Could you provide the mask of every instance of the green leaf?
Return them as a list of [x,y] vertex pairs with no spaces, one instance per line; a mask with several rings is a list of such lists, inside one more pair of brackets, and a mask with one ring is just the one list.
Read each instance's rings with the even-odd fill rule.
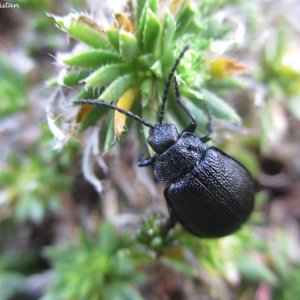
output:
[[144,47],[143,40],[144,29],[146,20],[147,10],[147,6],[145,6],[140,17],[139,23],[137,27],[138,29],[137,36],[138,42],[138,46],[139,44],[140,49],[144,50],[143,47]]
[[155,62],[155,57],[153,53],[148,53],[146,54],[140,55],[138,58],[138,62],[142,63],[141,64],[147,68],[150,68]]
[[110,102],[114,101],[118,99],[131,87],[138,84],[139,83],[137,74],[133,73],[131,73],[122,76],[118,78],[109,85],[100,96],[101,100]]
[[163,69],[168,69],[168,68],[173,62],[173,57],[174,56],[170,55],[173,51],[172,50],[173,42],[175,35],[176,27],[176,23],[174,18],[173,15],[168,13],[165,17],[162,31],[161,42],[162,47],[161,48],[163,60]]
[[239,116],[234,109],[230,106],[221,98],[215,94],[207,90],[202,89],[202,92],[204,96],[204,100],[206,104],[211,110],[213,114],[217,117],[228,120],[229,121],[235,124],[240,124],[241,120]]
[[74,38],[79,41],[83,42],[88,45],[97,48],[103,48],[107,47],[107,41],[106,36],[103,31],[101,31],[99,27],[90,17],[72,14],[64,17],[52,16],[57,24],[59,25],[60,29],[66,32],[70,36]]
[[240,89],[245,88],[245,84],[241,81],[236,78],[227,78],[217,79],[215,78],[208,81],[207,80],[206,87],[210,90],[214,90],[218,91],[223,90],[229,90]]
[[142,98],[141,103],[143,108],[147,106],[149,101],[152,89],[153,84],[152,83],[153,80],[150,78],[146,78],[141,85],[140,90],[141,90]]
[[107,110],[103,107],[97,106],[93,108],[82,122],[81,122],[80,126],[80,130],[83,131],[89,127],[93,125],[107,113]]
[[147,5],[148,0],[137,0],[136,13],[135,18],[136,24],[136,28],[139,28],[139,26],[141,22],[142,15],[145,13],[145,10],[147,7],[146,3]]
[[101,67],[90,75],[90,76],[85,79],[85,81],[89,86],[96,87],[102,87],[109,84],[117,78],[124,74],[129,72],[131,67],[125,64],[110,64]]
[[137,5],[135,18],[136,22],[136,28],[139,28],[139,26],[143,17],[143,14],[145,14],[148,7],[150,7],[152,11],[156,14],[158,13],[159,7],[159,1],[157,0],[137,0]]
[[184,112],[178,105],[173,102],[172,105],[169,105],[168,110],[165,114],[164,118],[166,122],[171,124],[175,124],[179,131],[180,132],[186,128],[190,121],[190,120]]
[[117,248],[117,239],[118,241],[117,232],[115,227],[111,222],[107,221],[101,225],[101,229],[99,233],[99,251],[102,251],[106,253],[110,253],[111,254],[115,252]]
[[110,51],[92,49],[90,50],[82,51],[82,52],[72,55],[71,55],[63,60],[64,63],[71,66],[75,67],[92,68],[100,67],[101,65],[111,63],[118,62],[122,61],[119,55]]
[[72,70],[70,71],[69,71],[60,75],[57,81],[60,85],[73,86],[77,85],[85,78],[89,75],[91,71],[89,70]]
[[225,101],[215,94],[209,91],[204,89],[199,92],[190,88],[185,88],[181,89],[181,92],[191,99],[199,101],[203,101],[216,117],[227,120],[235,124],[239,124],[241,121],[240,117],[238,115],[233,108],[228,105]]
[[[196,119],[197,123],[197,129],[201,131],[203,136],[203,130],[206,130],[206,127],[208,123],[208,116],[204,109],[203,108],[204,102],[200,100],[196,101],[194,101],[187,97],[182,97],[182,100],[184,103],[194,115]],[[190,121],[190,119],[187,120]]]
[[242,274],[245,277],[256,282],[266,281],[267,282],[273,285],[277,283],[277,279],[274,273],[266,266],[261,262],[258,260],[248,256],[248,257],[238,262],[237,261],[237,265],[239,270]]
[[116,50],[119,52],[119,29],[108,29],[110,30],[106,30],[106,33],[108,37],[110,43],[115,49]]
[[47,88],[48,87],[57,87],[58,85],[57,78],[50,78],[50,79],[46,81]]
[[0,52],[0,100],[0,117],[2,117],[18,110],[24,109],[28,103],[27,99],[27,91],[26,74],[16,70],[10,60],[8,56]]
[[189,263],[183,259],[182,258],[178,258],[174,259],[170,257],[162,257],[161,261],[162,261],[163,264],[174,269],[175,270],[180,272],[188,276],[192,277],[196,277],[197,275],[197,273],[194,267]]
[[152,52],[157,49],[161,28],[160,22],[158,18],[152,11],[150,8],[148,8],[146,16],[144,31],[143,36],[144,51],[147,52]]
[[131,33],[121,30],[119,35],[120,41],[119,40],[120,46],[119,44],[120,52],[120,53],[125,62],[131,62],[137,58],[139,54],[139,51],[137,41],[135,36]]
[[148,6],[152,11],[154,13],[157,15],[158,14],[159,6],[159,1],[157,0],[149,0],[149,2]]
[[101,93],[101,89],[92,87],[85,87],[82,91],[77,94],[76,97],[78,99],[94,99],[99,97]]
[[[148,121],[152,124],[155,124],[157,119],[157,115],[156,110],[152,109],[154,108],[150,106],[152,105],[148,105],[142,109],[142,117],[143,119]],[[145,126],[143,126],[143,131],[145,139],[146,140],[148,138],[149,134],[149,128],[148,128]]]
[[112,148],[114,139],[114,121],[113,112],[110,111],[106,114],[108,114],[108,118],[107,123],[103,125],[100,131],[99,144],[99,150],[103,153],[107,152]]
[[[190,2],[186,2],[182,5],[184,6],[181,10],[180,8],[179,14],[176,19],[177,21],[176,35],[178,36],[191,31],[197,31],[197,29],[199,34],[200,30],[200,26],[199,28],[195,23],[196,19],[197,19],[195,15],[196,11],[192,6]],[[196,33],[198,32],[193,32]]]
[[183,87],[185,88],[181,88],[180,91],[185,95],[190,98],[195,100],[195,99],[197,100],[204,101],[204,97],[203,93],[187,87]]
[[77,234],[78,234],[78,238],[80,243],[80,246],[83,248],[82,251],[89,251],[93,249],[94,244],[92,240],[86,232],[81,229],[80,229]]
[[156,61],[150,68],[150,69],[156,76],[157,77],[161,79],[163,74],[162,73],[162,68],[161,61]]

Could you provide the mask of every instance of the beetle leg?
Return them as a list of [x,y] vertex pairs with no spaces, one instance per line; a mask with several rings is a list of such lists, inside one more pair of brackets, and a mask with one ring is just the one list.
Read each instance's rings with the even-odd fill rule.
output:
[[146,166],[151,165],[153,164],[155,160],[155,156],[150,157],[143,159],[144,156],[147,150],[147,145],[146,142],[138,158],[137,165],[138,167],[142,167]]
[[193,133],[196,129],[197,125],[196,120],[194,116],[191,112],[186,106],[180,99],[179,89],[177,79],[176,81],[176,76],[174,76],[174,85],[175,95],[175,99],[178,104],[185,112],[191,119],[193,121],[188,125],[189,126],[182,131],[185,132],[189,132]]
[[142,160],[138,160],[137,162],[137,166],[139,167],[143,167],[146,166],[151,165],[153,164],[155,160],[155,156],[153,156]]

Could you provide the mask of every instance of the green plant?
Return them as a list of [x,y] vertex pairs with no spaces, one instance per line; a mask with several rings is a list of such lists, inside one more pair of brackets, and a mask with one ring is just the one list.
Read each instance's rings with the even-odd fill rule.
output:
[[291,270],[289,270],[289,274],[287,278],[283,279],[274,292],[274,299],[278,300],[282,300],[295,299],[297,298],[300,292],[299,283],[300,285],[300,269],[298,265]]
[[145,245],[149,249],[156,251],[158,254],[166,248],[174,246],[178,244],[178,231],[174,228],[168,228],[169,224],[167,223],[169,222],[168,218],[164,216],[157,213],[147,214],[144,217],[139,230],[136,236],[136,240],[140,243]]
[[17,70],[9,63],[9,59],[4,53],[0,53],[0,67],[1,71],[0,76],[0,97],[1,101],[0,106],[0,117],[4,117],[11,113],[24,109],[26,106],[27,89],[27,85],[26,81],[25,74]]
[[113,225],[109,222],[105,222],[93,236],[80,231],[79,239],[76,245],[70,246],[63,249],[48,248],[46,252],[48,256],[54,264],[54,281],[41,300],[69,300],[73,299],[82,300],[88,299],[95,300],[109,299],[114,300],[140,300],[142,298],[135,286],[144,280],[144,275],[137,269],[138,265],[134,258],[131,251],[130,238],[125,234],[119,235]]
[[4,219],[11,216],[20,221],[30,220],[34,222],[41,222],[46,214],[57,209],[60,205],[58,200],[57,193],[66,189],[69,185],[69,181],[67,177],[63,175],[58,175],[56,166],[51,166],[53,156],[40,153],[36,154],[37,148],[34,147],[24,160],[19,159],[13,155],[8,158],[0,179],[0,189],[2,194],[1,211],[0,218]]
[[264,83],[266,88],[265,93],[265,98],[262,104],[261,115],[261,126],[262,130],[261,139],[261,147],[264,152],[278,145],[287,129],[287,122],[284,114],[284,110],[288,110],[295,118],[300,119],[300,70],[297,61],[299,61],[300,55],[298,49],[298,42],[295,42],[286,24],[279,23],[275,31],[271,37],[272,41],[272,46],[266,43],[262,53],[261,62],[256,75],[259,80]]
[[[210,62],[206,54],[213,42],[221,38],[225,38],[230,30],[222,23],[213,18],[213,10],[208,1],[204,1],[197,7],[188,1],[172,2],[168,11],[162,12],[158,0],[139,0],[134,12],[134,23],[125,13],[116,14],[113,28],[104,30],[88,15],[73,14],[63,17],[53,16],[58,27],[70,36],[81,42],[80,50],[58,57],[67,67],[62,70],[58,80],[52,80],[50,85],[68,86],[81,89],[76,98],[98,98],[104,101],[116,103],[121,108],[134,111],[151,122],[155,122],[158,109],[163,93],[165,81],[178,54],[188,42],[191,48],[181,61],[177,70],[182,98],[189,108],[193,110],[199,123],[199,130],[205,131],[207,120],[205,105],[209,108],[215,116],[237,124],[241,120],[233,109],[221,98],[206,88],[206,83],[213,75],[210,71]],[[77,116],[77,120],[82,130],[94,124],[99,120],[106,120],[102,123],[99,147],[104,151],[110,150],[115,136],[119,136],[125,129],[126,116],[116,112],[107,112],[107,108],[83,105]],[[176,123],[179,128],[183,128],[188,120],[171,99],[166,116],[167,121]],[[146,137],[148,130],[143,130]]]

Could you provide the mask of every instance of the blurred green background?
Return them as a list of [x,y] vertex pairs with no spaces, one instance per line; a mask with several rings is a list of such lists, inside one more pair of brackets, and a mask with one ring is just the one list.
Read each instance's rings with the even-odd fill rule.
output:
[[[298,300],[300,293],[300,199],[300,37],[300,1],[246,1],[242,0],[166,1],[101,1],[18,0],[1,2],[0,18],[0,300],[25,299],[81,300],[166,299],[258,299]],[[188,41],[191,46],[177,70],[183,100],[194,112],[199,123],[198,135],[205,136],[207,120],[206,107],[211,110],[214,135],[209,145],[217,146],[243,163],[256,180],[257,188],[255,210],[246,225],[233,235],[220,239],[200,239],[187,233],[179,225],[163,235],[167,214],[162,185],[158,184],[150,169],[138,169],[135,164],[148,132],[132,122],[98,107],[75,107],[70,103],[77,98],[100,98],[131,110],[149,120],[155,119],[165,80],[175,58]],[[167,120],[182,129],[188,121],[177,108],[171,93],[166,112]]]

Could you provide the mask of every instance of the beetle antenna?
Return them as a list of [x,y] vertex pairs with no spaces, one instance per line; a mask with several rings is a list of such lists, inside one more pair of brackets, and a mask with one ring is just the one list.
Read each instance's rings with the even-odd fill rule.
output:
[[158,117],[158,123],[161,124],[163,120],[165,107],[167,99],[168,99],[170,84],[171,86],[171,82],[174,75],[177,67],[180,61],[185,53],[188,49],[189,48],[189,44],[187,44],[181,52],[175,62],[169,74],[165,84],[164,92],[160,109]]
[[137,115],[129,111],[127,111],[113,104],[111,104],[101,100],[87,99],[79,99],[72,102],[74,104],[93,104],[98,106],[102,106],[110,108],[126,115],[127,116],[132,118],[141,123],[145,126],[152,128],[154,128],[154,125],[153,125],[149,122],[143,119]]

